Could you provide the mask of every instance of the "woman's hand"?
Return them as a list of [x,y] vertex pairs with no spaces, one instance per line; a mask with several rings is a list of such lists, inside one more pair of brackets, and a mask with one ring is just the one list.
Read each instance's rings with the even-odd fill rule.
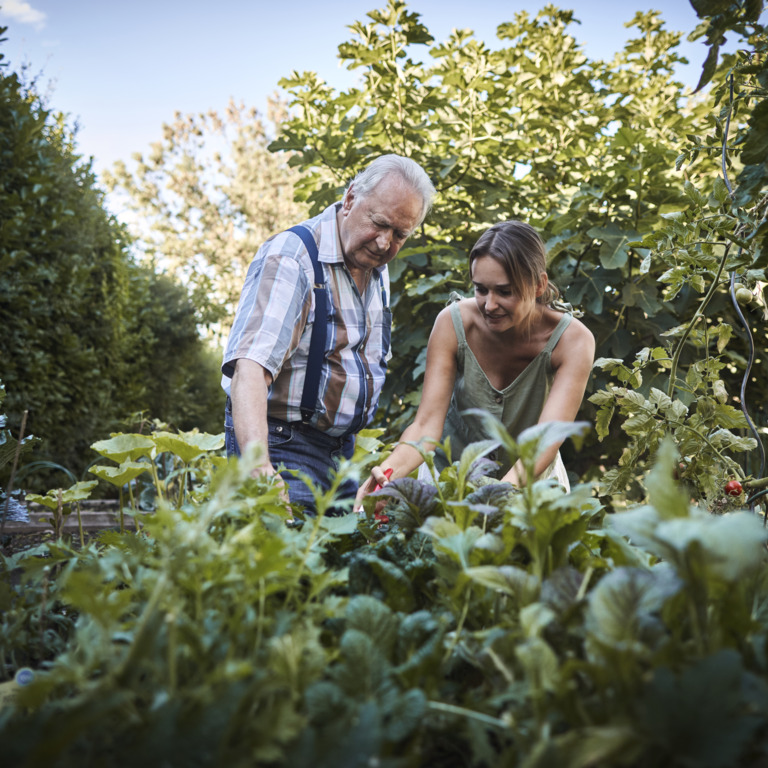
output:
[[[362,502],[364,497],[384,486],[388,484],[393,471],[391,468],[385,469],[379,465],[372,468],[370,477],[359,487],[352,510],[359,513],[362,509]],[[383,507],[386,502],[381,500],[377,506],[377,511],[379,511],[379,506]]]

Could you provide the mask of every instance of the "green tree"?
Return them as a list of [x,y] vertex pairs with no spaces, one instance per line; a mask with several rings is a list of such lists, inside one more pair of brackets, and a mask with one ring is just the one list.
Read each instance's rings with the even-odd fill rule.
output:
[[[628,23],[634,35],[610,62],[590,60],[570,32],[574,13],[547,6],[534,17],[522,12],[496,30],[502,45],[492,50],[465,29],[439,44],[404,3],[394,0],[351,27],[354,39],[338,48],[341,60],[362,72],[362,86],[337,94],[313,73],[296,73],[280,82],[291,94],[295,114],[271,148],[296,153],[292,162],[304,171],[297,193],[316,210],[336,198],[349,178],[374,155],[391,151],[411,156],[427,169],[439,189],[438,199],[421,232],[392,266],[395,358],[382,401],[385,422],[397,435],[417,404],[428,329],[452,289],[466,290],[465,257],[478,233],[499,219],[524,218],[542,231],[550,254],[550,273],[569,301],[582,308],[598,342],[598,357],[610,362],[599,367],[592,386],[599,394],[617,371],[646,404],[656,389],[672,399],[674,410],[658,415],[657,429],[629,463],[631,472],[640,472],[677,410],[703,398],[695,439],[685,439],[685,450],[703,457],[693,478],[698,492],[714,494],[723,475],[737,467],[732,457],[754,444],[732,432],[748,426],[744,416],[733,411],[747,359],[730,336],[740,337],[738,313],[728,297],[728,274],[741,269],[750,288],[764,278],[756,233],[764,231],[755,183],[765,157],[754,95],[761,93],[764,37],[753,3],[713,3],[712,20],[691,35],[709,34],[719,43],[724,28],[735,30],[753,51],[743,53],[735,101],[721,92],[693,94],[674,78],[681,33],[667,31],[658,12],[638,12]],[[600,407],[602,446],[594,439],[571,466],[597,476],[621,454],[628,441],[618,421],[611,422],[605,403],[585,403],[584,417],[594,420]],[[755,203],[745,229],[742,215],[721,195],[724,183],[720,160],[728,115],[738,151],[728,150],[728,163],[750,162],[741,173],[737,204]],[[704,65],[722,83],[737,61],[733,55]],[[767,362],[762,355],[752,382],[754,400],[762,403]],[[726,245],[740,235],[751,238],[749,247],[727,255]],[[705,317],[707,329],[693,334],[684,329]],[[720,426],[725,431],[715,444],[709,438]],[[637,353],[644,375],[630,362]],[[417,59],[428,50],[432,65]]]
[[157,274],[147,267],[133,266],[130,302],[131,310],[126,319],[129,347],[125,350],[131,393],[124,406],[124,413],[143,411],[180,430],[198,429],[212,433],[221,432],[223,424],[223,395],[220,385],[220,354],[200,337],[196,320],[197,313],[185,287],[164,274]]
[[29,409],[28,430],[47,439],[45,451],[68,462],[86,450],[97,431],[104,428],[103,415],[117,395],[110,371],[122,375],[119,358],[121,323],[125,310],[125,287],[128,276],[123,254],[124,240],[120,226],[105,213],[90,165],[75,154],[73,142],[62,118],[43,108],[34,94],[26,90],[16,74],[0,72],[0,327],[0,374],[7,387],[6,405],[12,426],[18,426],[22,410]]
[[163,139],[153,144],[148,154],[134,154],[135,165],[129,169],[121,160],[104,178],[116,201],[124,205],[137,256],[156,270],[164,271],[187,286],[198,313],[198,322],[214,330],[231,322],[247,268],[259,246],[271,235],[306,217],[306,207],[293,201],[293,185],[298,173],[288,166],[287,158],[267,152],[267,145],[285,117],[285,107],[275,99],[270,101],[266,123],[254,109],[230,102],[223,116],[212,110],[202,115],[176,114],[172,123],[163,125]]
[[12,431],[17,432],[23,411],[28,410],[27,432],[43,439],[35,452],[37,458],[59,463],[78,473],[89,460],[91,444],[117,426],[127,414],[144,409],[154,417],[190,426],[190,417],[212,424],[215,368],[197,336],[194,310],[187,296],[150,271],[136,267],[128,251],[128,241],[123,227],[107,211],[90,163],[76,154],[75,139],[63,116],[44,108],[34,92],[23,84],[17,74],[0,71],[0,329],[0,378],[6,386],[5,406]]
[[[369,12],[370,22],[351,25],[355,39],[340,46],[339,55],[349,68],[362,69],[362,87],[336,94],[313,73],[294,74],[280,83],[291,92],[296,113],[272,148],[297,153],[292,162],[304,170],[297,192],[317,210],[338,195],[345,182],[373,155],[393,151],[411,156],[425,167],[436,183],[440,194],[420,237],[401,253],[393,266],[396,357],[383,402],[397,429],[409,417],[423,366],[423,352],[431,323],[452,289],[467,289],[466,255],[477,234],[499,219],[525,218],[542,231],[550,249],[553,278],[574,302],[583,306],[600,343],[600,354],[627,355],[647,336],[657,336],[675,324],[672,311],[660,304],[654,277],[641,267],[647,252],[628,246],[683,200],[673,163],[686,134],[701,131],[704,108],[687,99],[683,86],[672,78],[680,34],[667,32],[656,13],[637,14],[632,22],[641,34],[609,63],[590,60],[568,30],[574,13],[549,6],[533,18],[523,12],[497,29],[503,46],[493,51],[464,29],[437,46],[417,15],[395,0],[382,10]],[[704,156],[688,174],[711,174],[715,166]],[[430,66],[414,59],[426,47],[435,62]]]

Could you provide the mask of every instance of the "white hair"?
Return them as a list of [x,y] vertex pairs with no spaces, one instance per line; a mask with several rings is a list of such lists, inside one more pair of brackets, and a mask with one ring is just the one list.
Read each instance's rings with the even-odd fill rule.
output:
[[362,199],[373,191],[383,180],[388,175],[395,174],[421,196],[423,205],[418,224],[422,223],[430,209],[436,192],[432,183],[423,168],[412,159],[394,154],[389,154],[378,157],[373,161],[362,171],[356,175],[344,192],[345,197],[354,185],[354,194]]

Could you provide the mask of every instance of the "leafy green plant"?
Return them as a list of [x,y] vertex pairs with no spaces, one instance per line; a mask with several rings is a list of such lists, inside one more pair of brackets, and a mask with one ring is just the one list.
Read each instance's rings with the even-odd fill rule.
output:
[[[100,455],[113,461],[118,465],[97,465],[91,467],[90,473],[120,489],[120,530],[124,530],[123,505],[123,489],[127,487],[131,510],[138,527],[139,523],[140,496],[145,507],[155,508],[158,499],[178,507],[183,505],[188,495],[195,499],[198,486],[206,485],[215,469],[226,461],[223,457],[212,453],[223,448],[224,438],[222,434],[214,435],[194,431],[183,433],[176,433],[160,430],[147,435],[118,433],[107,440],[98,441],[91,447]],[[151,480],[139,493],[134,493],[135,481],[149,473]]]
[[[754,334],[763,345],[766,337],[756,316],[765,314],[766,306],[761,287],[766,280],[763,235],[768,197],[754,199],[754,205],[745,206],[743,196],[730,185],[728,168],[744,139],[745,126],[737,122],[746,106],[765,90],[760,74],[759,53],[766,45],[765,29],[755,22],[750,41],[755,50],[729,58],[730,70],[723,73],[726,86],[719,89],[718,97],[726,100],[714,123],[715,131],[704,143],[694,136],[693,145],[678,157],[677,166],[681,167],[704,151],[717,151],[722,158],[721,176],[702,190],[689,180],[683,184],[687,203],[678,211],[664,215],[665,223],[633,245],[648,249],[640,272],[649,272],[656,265],[665,269],[658,279],[665,286],[662,300],[665,305],[691,292],[698,295],[684,322],[662,333],[666,345],[642,348],[631,365],[618,358],[599,358],[595,366],[619,378],[619,387],[610,382],[589,399],[598,407],[597,429],[600,440],[608,436],[615,412],[625,417],[620,428],[631,438],[616,467],[605,473],[604,493],[637,495],[639,475],[664,434],[673,434],[682,456],[678,474],[696,498],[705,499],[712,510],[729,505],[724,488],[730,477],[744,478],[746,473],[733,456],[759,446],[762,461],[753,465],[753,472],[765,473],[764,449],[747,407],[754,403],[762,412],[762,402],[746,399],[747,382],[753,382]],[[731,396],[723,379],[745,368],[739,397]],[[733,347],[740,335],[751,347],[749,361]],[[745,132],[754,139],[756,126],[750,125]],[[734,311],[741,324],[726,318]],[[730,137],[731,123],[736,129],[736,139]],[[742,436],[750,428],[753,437]]]
[[[585,485],[567,494],[552,481],[536,481],[524,493],[486,478],[488,443],[473,446],[441,474],[431,492],[412,478],[402,478],[377,493],[396,502],[388,528],[372,530],[365,516],[305,518],[299,527],[271,482],[250,476],[256,452],[219,468],[207,484],[180,504],[161,502],[139,532],[108,532],[80,552],[54,543],[5,561],[0,596],[16,623],[4,642],[6,677],[22,662],[36,665],[36,676],[0,712],[0,734],[12,764],[135,764],[143,760],[182,760],[185,764],[316,765],[378,761],[409,765],[470,764],[605,766],[660,764],[722,768],[760,758],[768,689],[763,653],[768,631],[765,547],[768,536],[756,516],[736,511],[714,517],[693,506],[672,473],[680,459],[672,440],[661,441],[648,482],[648,504],[608,516]],[[548,441],[582,431],[579,425],[553,425],[533,430],[507,446],[530,466]],[[20,655],[21,643],[42,619],[49,623],[53,604],[62,623],[38,657]],[[114,460],[126,460],[139,447],[128,440]],[[24,590],[12,584],[10,568],[21,574]],[[321,509],[331,505],[333,495],[318,493]]]
[[34,494],[27,494],[26,500],[44,506],[53,512],[53,517],[48,519],[54,530],[54,535],[57,540],[61,537],[64,520],[71,513],[73,506],[76,510],[81,546],[84,546],[84,534],[80,507],[79,502],[89,498],[91,492],[96,486],[98,481],[89,481],[76,483],[66,490],[60,488],[51,490],[46,495]]

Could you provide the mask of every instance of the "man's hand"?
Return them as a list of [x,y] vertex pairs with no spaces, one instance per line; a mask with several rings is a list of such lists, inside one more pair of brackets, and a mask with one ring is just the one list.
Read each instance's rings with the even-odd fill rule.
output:
[[271,463],[267,463],[256,467],[251,471],[251,476],[255,478],[264,477],[270,481],[270,484],[276,486],[279,490],[280,497],[287,505],[289,502],[289,497],[287,485],[281,475],[276,471]]

